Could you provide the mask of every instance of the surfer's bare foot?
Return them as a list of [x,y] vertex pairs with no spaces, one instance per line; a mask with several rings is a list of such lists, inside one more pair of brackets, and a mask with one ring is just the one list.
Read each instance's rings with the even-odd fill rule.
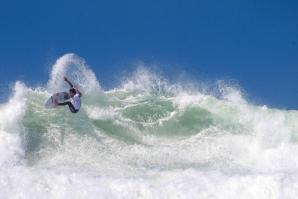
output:
[[57,107],[58,105],[58,103],[56,99],[54,99],[54,102]]

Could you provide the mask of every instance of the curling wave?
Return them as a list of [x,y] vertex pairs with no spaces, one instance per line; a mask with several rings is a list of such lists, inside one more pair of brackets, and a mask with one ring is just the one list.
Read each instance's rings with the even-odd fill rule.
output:
[[[216,83],[216,92],[208,92],[185,83],[170,83],[164,78],[144,67],[139,67],[131,77],[124,78],[123,82],[116,88],[106,91],[102,89],[95,75],[82,59],[73,54],[67,54],[57,60],[52,69],[48,83],[43,87],[32,89],[20,82],[15,83],[14,92],[9,101],[0,105],[0,198],[293,198],[298,197],[296,186],[298,182],[298,122],[298,112],[274,109],[249,104],[243,97],[239,89],[220,81]],[[77,85],[83,93],[82,108],[78,114],[73,115],[65,107],[58,107],[54,110],[44,110],[44,103],[51,93],[67,90],[67,86],[60,78],[65,75]]]

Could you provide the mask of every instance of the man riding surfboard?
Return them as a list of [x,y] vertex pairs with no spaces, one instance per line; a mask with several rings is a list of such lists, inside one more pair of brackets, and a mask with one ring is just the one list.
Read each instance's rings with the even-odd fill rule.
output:
[[71,112],[73,113],[77,113],[81,107],[81,99],[82,95],[81,93],[76,86],[73,86],[71,82],[65,77],[63,77],[64,81],[66,81],[69,85],[72,88],[69,90],[69,94],[72,99],[73,97],[73,100],[74,104],[73,104],[69,101],[62,103],[58,103],[58,102],[55,98],[54,101],[56,106],[63,106],[68,105]]

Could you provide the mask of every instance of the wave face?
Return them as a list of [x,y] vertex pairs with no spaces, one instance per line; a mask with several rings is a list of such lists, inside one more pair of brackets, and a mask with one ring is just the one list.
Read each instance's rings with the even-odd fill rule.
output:
[[[53,67],[47,85],[39,88],[29,88],[21,82],[15,82],[14,92],[9,101],[0,105],[0,198],[212,198],[298,198],[298,174],[298,112],[274,109],[249,104],[238,89],[222,82],[217,83],[213,92],[204,92],[204,85],[199,88],[195,84],[181,83],[169,83],[163,78],[143,67],[138,68],[132,76],[123,80],[117,88],[107,91],[102,90],[96,76],[86,65],[82,59],[73,54],[67,54],[60,58]],[[81,110],[76,114],[71,114],[67,107],[58,107],[54,110],[44,110],[44,103],[51,93],[68,90],[68,85],[61,79],[65,75],[79,87],[83,94]]]

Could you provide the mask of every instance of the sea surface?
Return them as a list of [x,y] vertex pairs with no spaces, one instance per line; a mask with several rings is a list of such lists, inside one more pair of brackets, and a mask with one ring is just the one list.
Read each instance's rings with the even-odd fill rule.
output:
[[[103,90],[95,74],[85,63],[83,59],[73,54],[66,54],[53,65],[47,85],[33,88],[20,81],[15,82],[11,96],[5,103],[0,104],[0,199],[12,198],[45,199],[49,198],[73,199],[77,198],[100,199],[132,199],[136,198],[161,199],[174,199],[178,198],[195,199],[205,198],[216,199],[237,199],[241,198],[282,199],[298,198],[298,111],[280,110],[252,104],[247,101],[238,87],[223,81],[217,81],[213,85],[183,81],[172,82],[145,67],[139,67],[130,77],[123,77],[118,86],[110,90]],[[67,107],[60,107],[50,110],[44,108],[45,101],[54,93],[68,90],[68,85],[62,80],[64,75],[83,92],[81,111],[76,114],[71,114]]]

